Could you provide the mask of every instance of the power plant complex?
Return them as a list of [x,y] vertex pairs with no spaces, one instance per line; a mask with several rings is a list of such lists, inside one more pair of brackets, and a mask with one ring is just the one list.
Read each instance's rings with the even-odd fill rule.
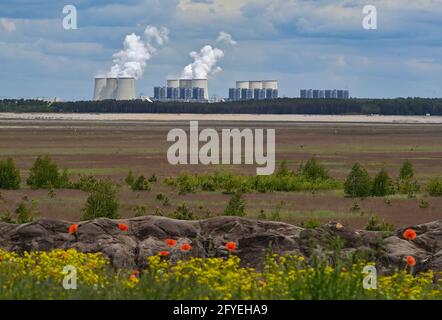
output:
[[94,99],[95,101],[106,100],[135,100],[135,79],[130,77],[115,78],[111,78],[97,77],[95,80]]
[[337,89],[329,90],[328,90],[306,89],[301,89],[300,92],[300,98],[307,99],[349,99],[350,95],[349,90],[335,90]]
[[236,81],[236,88],[229,88],[229,101],[253,100],[278,99],[278,81],[274,80],[264,80],[262,81]]
[[208,85],[208,79],[169,79],[167,83],[166,87],[154,87],[154,100],[159,101],[175,101],[198,102],[205,102],[209,100]]

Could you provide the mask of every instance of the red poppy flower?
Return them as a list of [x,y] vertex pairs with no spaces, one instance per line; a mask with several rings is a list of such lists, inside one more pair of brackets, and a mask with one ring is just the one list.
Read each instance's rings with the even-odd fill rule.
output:
[[69,234],[73,234],[77,232],[78,228],[78,224],[72,224],[68,229]]
[[166,243],[169,247],[173,247],[176,246],[177,242],[176,240],[172,239],[166,239]]
[[408,265],[412,267],[416,265],[416,261],[414,257],[410,256],[406,256],[405,259]]
[[132,274],[136,276],[139,276],[140,275],[140,271],[138,270],[133,270],[133,273]]
[[233,242],[228,242],[226,245],[226,249],[229,251],[234,251],[236,248],[236,244]]
[[118,228],[122,231],[128,231],[129,229],[129,227],[125,224],[118,224]]
[[191,250],[192,248],[192,246],[190,244],[186,243],[184,244],[182,244],[180,248],[182,252],[183,251],[186,252]]
[[163,251],[159,252],[159,255],[165,257],[169,256],[170,254],[170,252],[168,251]]
[[405,231],[403,235],[404,238],[410,241],[413,241],[416,237],[417,236],[415,231],[412,229],[409,229],[405,230]]

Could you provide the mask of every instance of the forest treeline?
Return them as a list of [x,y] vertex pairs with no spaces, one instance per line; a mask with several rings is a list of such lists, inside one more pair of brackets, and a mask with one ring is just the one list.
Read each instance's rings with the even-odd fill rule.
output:
[[408,115],[442,115],[442,99],[407,98],[387,99],[350,99],[346,100],[330,99],[314,99],[282,98],[274,100],[206,103],[164,102],[150,102],[138,100],[128,101],[117,101],[113,100],[97,101],[57,102],[50,103],[35,100],[11,99],[0,100],[0,112],[39,112],[62,113],[199,113],[240,114],[324,114],[331,115],[354,114]]

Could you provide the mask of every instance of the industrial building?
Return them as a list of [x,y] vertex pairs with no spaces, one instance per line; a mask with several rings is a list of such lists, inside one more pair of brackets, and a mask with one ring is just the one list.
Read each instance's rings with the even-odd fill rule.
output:
[[252,100],[278,99],[278,81],[274,80],[265,80],[263,81],[236,81],[236,88],[229,88],[229,101]]
[[300,92],[300,97],[304,99],[349,99],[350,97],[349,90],[326,90],[306,89],[301,89]]
[[154,100],[161,101],[176,101],[199,102],[204,102],[209,100],[208,85],[208,79],[172,79],[167,81],[167,87],[154,87]]
[[135,79],[130,77],[124,78],[107,78],[99,77],[95,79],[94,101],[107,100],[131,100],[135,99]]

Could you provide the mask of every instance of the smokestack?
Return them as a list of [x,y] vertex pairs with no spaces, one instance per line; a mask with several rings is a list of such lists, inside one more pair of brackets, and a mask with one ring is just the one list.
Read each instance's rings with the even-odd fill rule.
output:
[[95,84],[94,95],[93,100],[97,101],[102,100],[104,99],[104,95],[106,90],[106,78],[95,78]]
[[135,79],[131,77],[126,77],[128,78],[118,78],[118,84],[115,96],[116,101],[117,100],[131,100],[135,99]]

